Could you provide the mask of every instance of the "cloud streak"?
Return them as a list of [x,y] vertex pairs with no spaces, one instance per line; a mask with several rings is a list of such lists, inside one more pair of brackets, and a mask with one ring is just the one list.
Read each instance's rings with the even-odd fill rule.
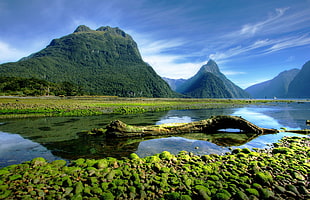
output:
[[166,53],[176,49],[180,48],[184,45],[184,41],[182,39],[166,40],[159,40],[155,41],[155,40],[144,37],[140,35],[140,36],[135,37],[139,44],[139,48],[144,61],[148,63],[157,71],[159,75],[166,77],[173,78],[188,78],[194,75],[194,74],[199,68],[204,63],[202,62],[197,63],[191,62],[184,62],[180,63],[179,61],[183,59],[185,55],[176,54],[172,53]]
[[[263,29],[264,29],[264,27],[272,25],[275,22],[282,16],[286,13],[285,12],[290,8],[287,7],[285,8],[277,8],[276,10],[276,14],[269,17],[265,20],[254,24],[246,24],[242,26],[241,30],[237,32],[237,34],[242,35],[253,35],[257,33],[259,31]],[[235,36],[235,33],[234,34]]]
[[[290,8],[276,8],[276,14],[271,16],[265,20],[256,23],[243,25],[241,29],[224,35],[221,37],[232,42],[226,44],[224,43],[218,48],[217,48],[215,53],[209,54],[209,58],[216,60],[220,62],[226,62],[235,57],[251,57],[251,56],[255,57],[269,54],[286,49],[308,45],[310,45],[310,40],[309,33],[299,34],[287,34],[283,35],[281,31],[283,27],[280,28],[277,24],[281,21],[286,28],[289,29],[288,25],[292,24],[291,20],[295,19],[295,14],[293,17],[289,16],[285,16],[285,14]],[[279,29],[275,30],[271,27],[276,24]],[[265,32],[273,32],[267,36],[269,37],[265,37]],[[285,18],[285,23],[283,22],[283,18]]]

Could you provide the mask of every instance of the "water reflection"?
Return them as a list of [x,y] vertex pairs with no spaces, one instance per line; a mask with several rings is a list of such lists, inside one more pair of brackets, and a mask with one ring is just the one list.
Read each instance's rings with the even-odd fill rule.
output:
[[[256,112],[255,109],[248,107],[244,107],[246,108],[241,108],[239,109],[231,115],[237,116],[241,116],[251,122],[261,127],[275,129],[279,129],[284,126],[279,124],[279,122],[275,119],[269,116],[259,112]],[[290,127],[284,127],[287,128],[292,128]],[[263,108],[262,110],[264,110]]]
[[40,144],[24,138],[17,134],[13,134],[5,133],[0,131],[0,167],[9,165],[13,164],[17,164],[23,162],[33,159],[35,157],[43,157],[47,159],[52,161],[53,160],[60,159],[60,158],[54,155],[45,147]]
[[266,148],[268,144],[276,142],[284,136],[298,135],[297,134],[283,133],[262,136],[249,140],[249,136],[241,133],[227,133],[223,134],[219,133],[210,135],[202,134],[186,134],[170,137],[152,137],[121,139],[106,139],[103,137],[80,137],[77,133],[81,131],[104,127],[112,120],[119,119],[128,124],[137,125],[146,125],[168,123],[185,123],[205,119],[215,115],[230,115],[241,116],[251,122],[265,128],[275,128],[279,129],[283,127],[290,129],[306,128],[305,121],[310,114],[310,108],[309,103],[303,104],[280,104],[252,105],[240,108],[209,109],[195,110],[172,110],[168,112],[139,114],[133,115],[111,115],[87,117],[60,117],[38,118],[16,119],[1,119],[0,124],[0,167],[25,161],[30,160],[35,157],[44,157],[49,160],[53,160],[61,158],[70,160],[81,157],[88,158],[100,158],[110,156],[121,158],[128,155],[133,152],[142,157],[166,151],[177,153],[183,150],[192,152],[196,154],[221,154],[229,151],[228,147]]
[[[192,134],[182,135],[182,137],[175,137],[145,141],[141,142],[136,153],[141,156],[152,155],[156,153],[159,153],[164,150],[170,151],[176,153],[180,150],[184,150],[199,154],[207,154],[214,153],[221,154],[230,150],[226,147],[239,148],[269,148],[269,144],[275,143],[285,136],[293,136],[308,137],[302,135],[291,133],[282,133],[267,135],[263,135],[256,138],[252,138],[245,134],[237,133],[217,133],[212,135],[200,134]],[[201,119],[201,111],[197,111],[197,113],[189,115],[195,117],[195,120],[188,116],[186,111],[176,113],[175,111],[172,111],[162,118],[157,124],[167,123],[190,122],[204,119],[214,115],[220,115],[224,113],[227,115],[241,116],[247,120],[261,127],[267,128],[282,129],[280,128],[295,129],[306,128],[305,123],[306,117],[310,116],[310,108],[308,103],[301,105],[296,103],[294,104],[279,103],[274,105],[252,105],[241,108],[217,110],[208,116]],[[299,113],[299,117],[297,120],[292,117],[291,112],[292,110],[294,114]],[[191,145],[195,142],[199,142],[199,145]]]

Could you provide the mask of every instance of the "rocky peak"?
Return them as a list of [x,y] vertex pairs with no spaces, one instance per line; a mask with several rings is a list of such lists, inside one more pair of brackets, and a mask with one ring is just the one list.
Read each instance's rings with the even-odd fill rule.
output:
[[117,27],[113,28],[109,26],[104,26],[99,28],[95,31],[100,31],[112,33],[113,35],[117,35],[121,36],[125,38],[129,36],[122,30]]
[[[122,30],[117,27],[114,28],[109,26],[103,26],[96,29],[96,32],[97,31],[109,33],[116,36],[120,36],[126,38],[127,38],[131,37]],[[84,25],[79,25],[81,26],[78,26],[74,32],[75,33],[87,32],[91,32],[91,31],[95,32],[95,30],[90,29],[90,28]]]
[[204,70],[208,72],[213,73],[215,74],[220,73],[219,67],[218,66],[215,61],[214,62],[211,58],[205,66],[204,64]]
[[78,26],[74,32],[74,33],[81,32],[87,32],[92,31],[90,28],[84,25],[79,25],[81,26]]

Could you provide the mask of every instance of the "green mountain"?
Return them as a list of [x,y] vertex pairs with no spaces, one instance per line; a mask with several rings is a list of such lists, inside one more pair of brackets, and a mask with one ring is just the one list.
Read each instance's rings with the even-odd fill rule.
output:
[[274,78],[270,80],[250,86],[244,90],[249,93],[252,97],[257,98],[271,98],[278,97],[282,98],[287,97],[289,85],[299,72],[301,70],[297,69],[291,69],[293,70],[284,71],[282,72]]
[[213,60],[209,60],[207,64],[202,66],[195,76],[189,79],[184,83],[176,88],[176,91],[189,96],[199,98],[246,98],[251,97],[247,93],[228,79],[227,79],[225,75],[221,73],[217,64]]
[[86,26],[82,25],[77,28],[73,33],[58,39],[54,39],[46,48],[23,59],[17,62],[4,64],[0,65],[0,76],[5,77],[13,77],[36,78],[56,83],[65,82],[69,82],[79,86],[88,94],[93,94],[108,95],[130,97],[171,97],[175,95],[166,82],[161,77],[157,75],[153,68],[143,61],[139,52],[137,45],[131,36],[118,28],[105,27],[101,27],[96,30],[92,30]]
[[291,82],[289,85],[288,90],[288,94],[287,96],[291,98],[310,98],[310,60],[303,65],[301,70],[300,71]]

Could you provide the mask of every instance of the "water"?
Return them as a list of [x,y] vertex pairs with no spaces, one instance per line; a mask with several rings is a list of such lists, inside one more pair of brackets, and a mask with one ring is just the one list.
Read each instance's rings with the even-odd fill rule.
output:
[[149,125],[167,123],[190,122],[205,119],[215,115],[229,115],[240,116],[257,125],[266,128],[307,129],[305,121],[310,118],[310,103],[270,103],[260,105],[249,105],[244,107],[238,108],[206,109],[196,110],[173,110],[166,112],[138,114],[134,115],[110,115],[86,117],[57,117],[37,118],[15,119],[0,119],[0,167],[23,162],[38,157],[43,157],[50,161],[58,159],[63,159],[70,160],[82,157],[87,158],[101,158],[111,156],[119,158],[125,157],[134,152],[143,157],[166,151],[177,154],[180,151],[188,151],[199,155],[208,154],[222,154],[229,151],[229,147],[234,148],[268,148],[269,145],[276,142],[284,136],[293,136],[310,137],[291,133],[283,133],[259,136],[250,141],[246,134],[240,133],[234,133],[235,130],[226,130],[232,133],[220,133],[209,135],[201,133],[179,135],[171,137],[155,137],[112,139],[106,139],[102,137],[88,137],[79,135],[78,132],[104,127],[111,121],[117,119],[131,125]]

